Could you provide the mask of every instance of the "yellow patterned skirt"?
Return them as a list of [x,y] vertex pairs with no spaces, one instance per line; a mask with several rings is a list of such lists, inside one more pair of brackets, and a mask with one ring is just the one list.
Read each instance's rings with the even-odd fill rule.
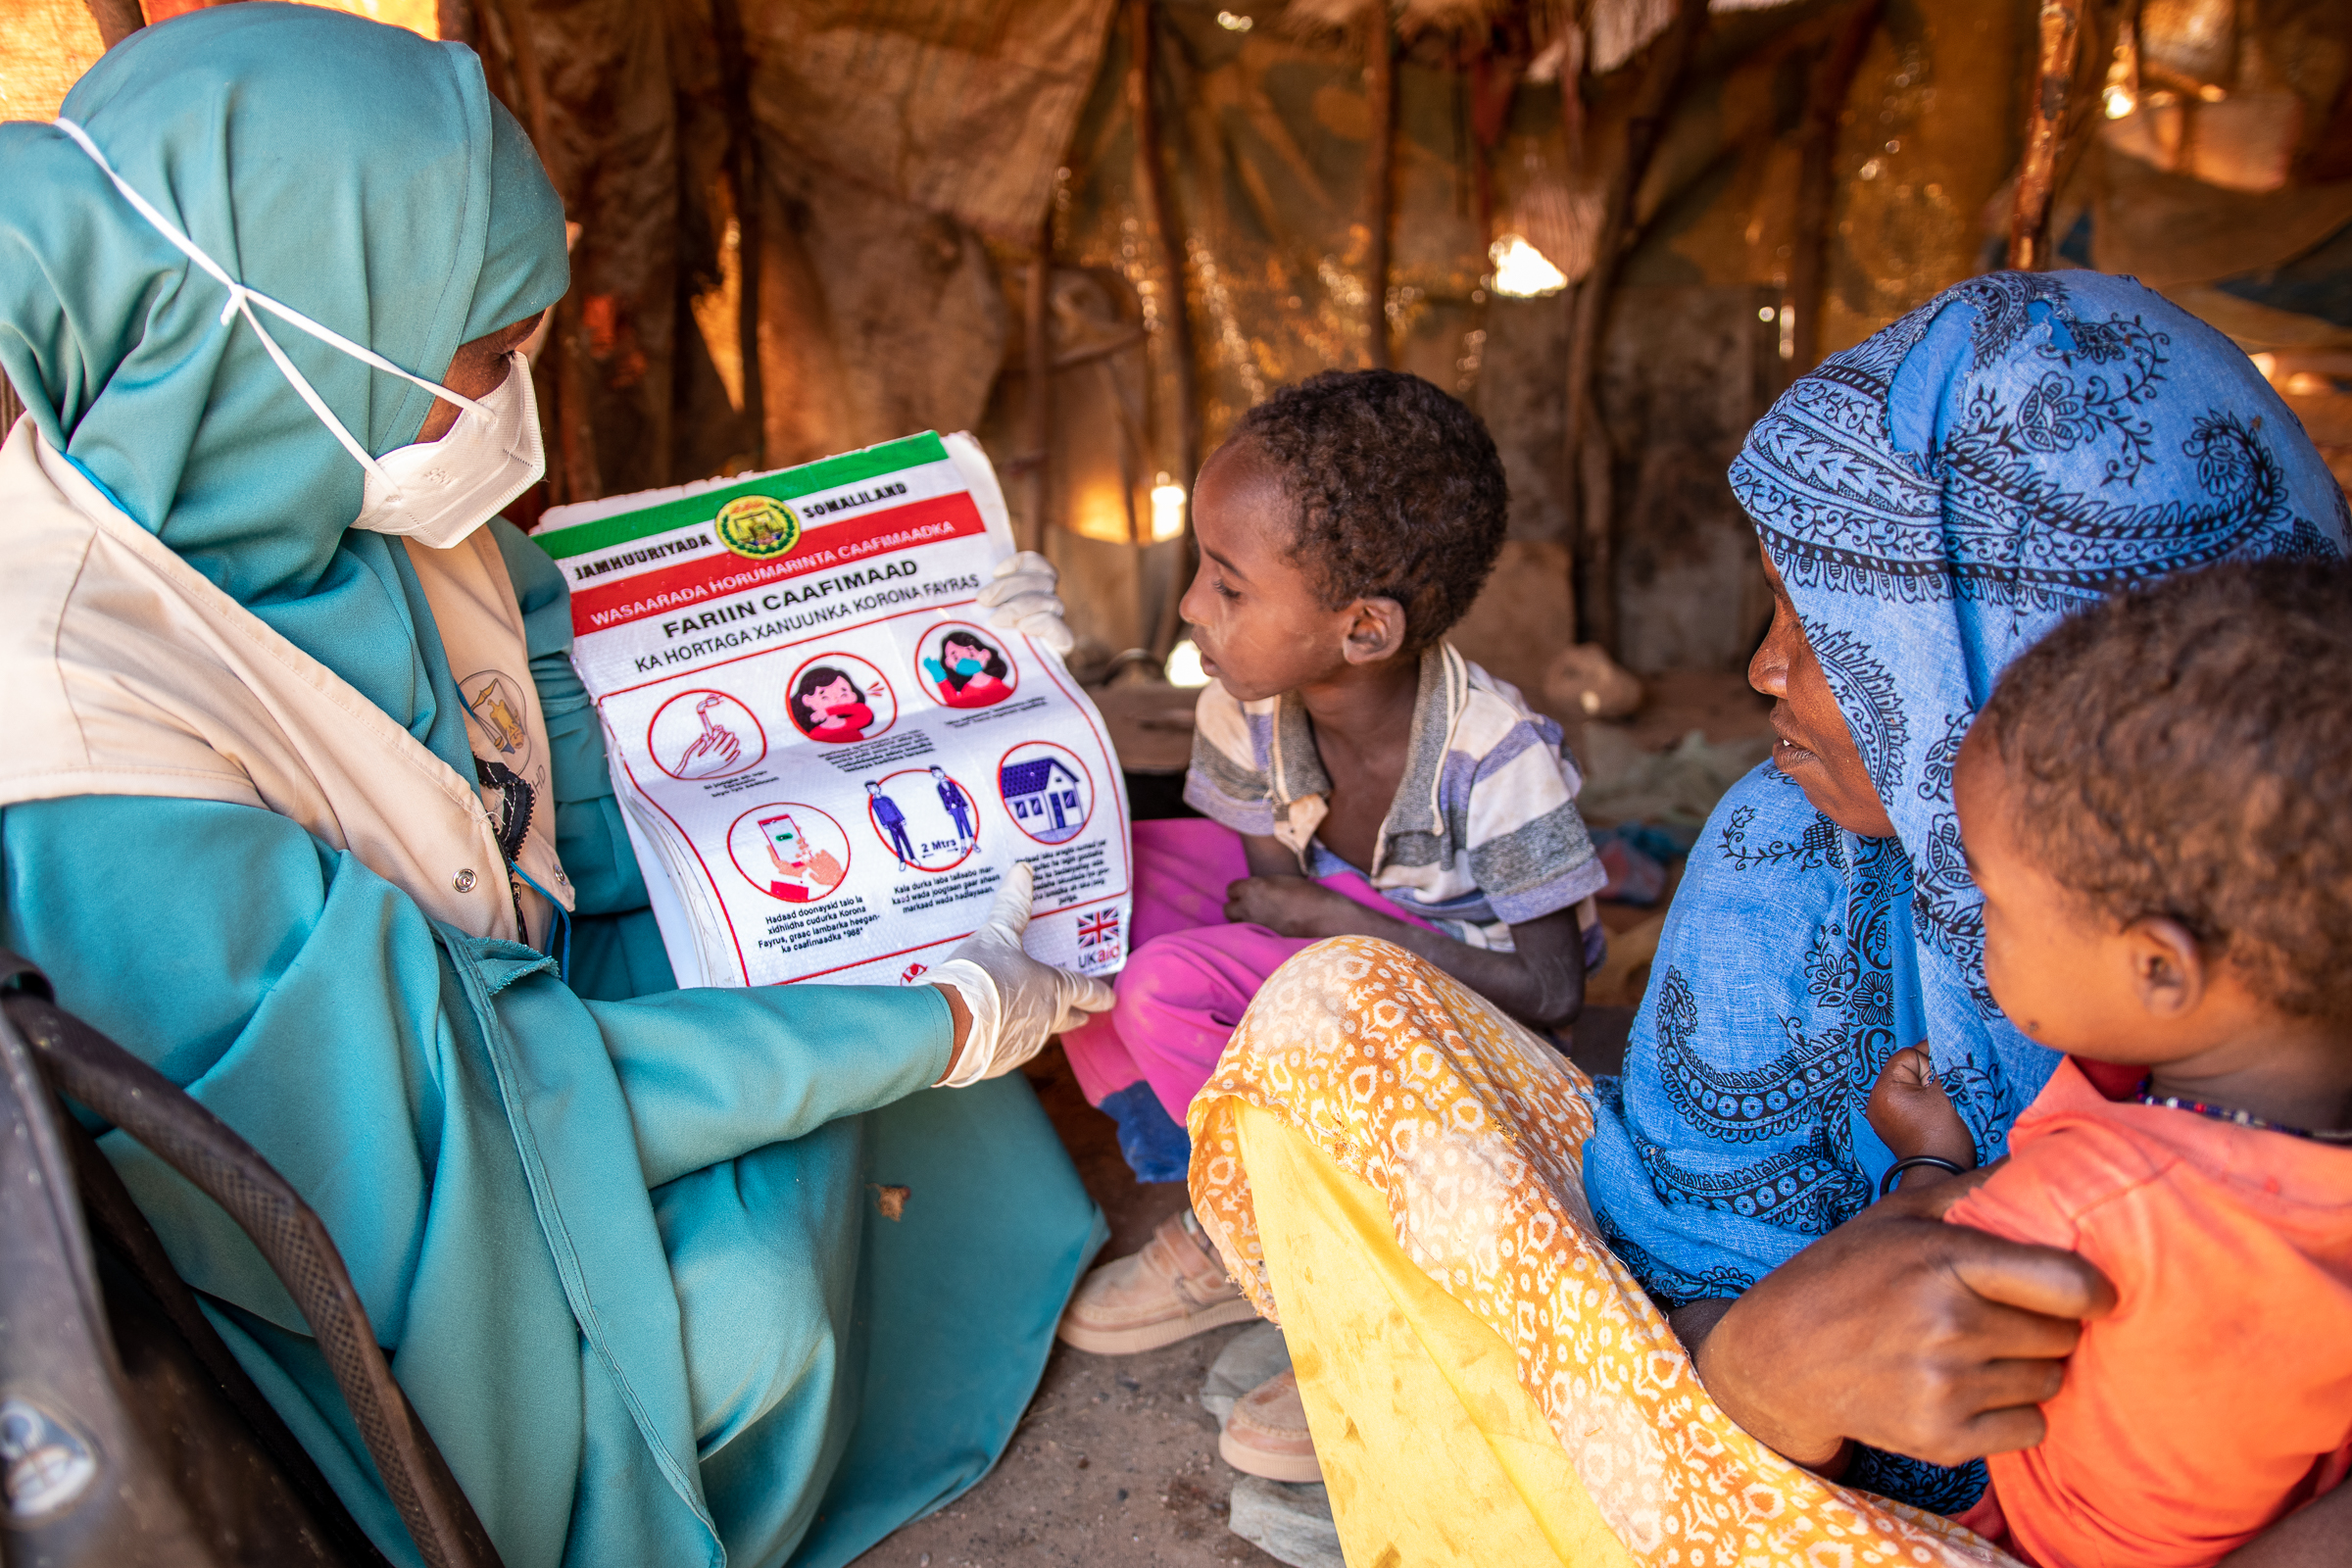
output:
[[1190,1112],[1192,1195],[1199,1216],[1260,1313],[1283,1323],[1348,1563],[1363,1568],[1439,1564],[1987,1564],[2010,1560],[1950,1521],[1823,1481],[1750,1438],[1709,1398],[1672,1329],[1599,1237],[1581,1186],[1581,1153],[1592,1125],[1588,1079],[1544,1042],[1422,960],[1380,941],[1348,937],[1316,945],[1282,967],[1260,992]]

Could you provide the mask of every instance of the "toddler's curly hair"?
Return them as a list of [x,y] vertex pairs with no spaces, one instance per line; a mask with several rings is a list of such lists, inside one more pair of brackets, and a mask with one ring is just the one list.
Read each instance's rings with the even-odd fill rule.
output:
[[1327,371],[1280,390],[1244,416],[1231,439],[1252,444],[1274,464],[1283,491],[1300,510],[1291,555],[1306,567],[1328,609],[1364,597],[1394,598],[1405,612],[1405,652],[1417,652],[1440,639],[1470,608],[1501,550],[1509,496],[1500,458],[1483,422],[1466,406],[1418,375],[1389,370]]
[[2117,595],[2065,620],[2008,667],[1979,717],[2015,790],[2020,842],[2059,882],[2118,922],[2158,915],[2178,921],[2269,1004],[2291,1015],[2352,1020],[2352,567],[2343,563],[2277,560],[2214,565]]

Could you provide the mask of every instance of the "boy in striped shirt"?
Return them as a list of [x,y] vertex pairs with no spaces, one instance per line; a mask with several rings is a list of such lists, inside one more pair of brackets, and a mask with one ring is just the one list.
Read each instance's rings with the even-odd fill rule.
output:
[[[1592,900],[1606,878],[1573,800],[1583,782],[1553,723],[1441,639],[1474,601],[1503,543],[1508,488],[1492,439],[1469,409],[1418,376],[1374,370],[1323,373],[1253,409],[1200,473],[1193,510],[1201,564],[1181,608],[1214,684],[1201,695],[1185,799],[1207,819],[1137,823],[1134,947],[1112,1009],[1063,1039],[1087,1097],[1120,1120],[1122,1149],[1146,1179],[1180,1179],[1186,1151],[1179,1123],[1258,986],[1290,956],[1323,937],[1369,934],[1415,952],[1539,1030],[1573,1021],[1602,938]],[[1061,1331],[1073,1345],[1111,1353],[1147,1349],[1250,1314],[1184,1216],[1167,1224],[1142,1254],[1103,1266],[1082,1287]]]

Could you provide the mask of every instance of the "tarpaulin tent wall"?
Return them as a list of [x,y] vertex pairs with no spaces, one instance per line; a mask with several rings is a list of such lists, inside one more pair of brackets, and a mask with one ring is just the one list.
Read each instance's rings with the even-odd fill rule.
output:
[[[1491,241],[1519,233],[1574,279],[1590,268],[1605,192],[1674,0],[1407,0],[1384,23],[1364,0],[345,0],[345,7],[467,40],[539,145],[576,224],[575,281],[539,367],[555,501],[787,463],[926,427],[978,429],[1064,576],[1087,659],[1166,637],[1185,547],[1153,542],[1153,494],[1269,388],[1323,368],[1367,363],[1382,319],[1389,361],[1463,393],[1495,430],[1514,485],[1510,555],[1459,636],[1473,656],[1526,687],[1576,631],[1569,580],[1580,515],[1606,509],[1617,652],[1638,669],[1741,663],[1765,611],[1751,540],[1721,477],[1742,431],[1803,361],[1860,338],[1949,282],[1996,262],[2036,72],[2034,0],[1716,0],[1671,99],[1640,187],[1594,371],[1599,459],[1571,465],[1564,436],[1572,293],[1507,299],[1492,287]],[[2352,0],[2084,0],[2083,52],[2052,225],[2062,261],[2134,271],[2274,359],[2283,390],[2352,472],[2335,358],[2351,348],[2350,258]],[[16,0],[0,29],[0,105],[27,115],[95,54],[90,13],[73,0]],[[1373,181],[1381,103],[1394,101],[1387,288],[1374,299]],[[1144,41],[1159,193],[1141,179],[1134,71]],[[1801,192],[1810,143],[1830,181],[1818,214]],[[1802,300],[1808,236],[1820,240],[1820,300]],[[134,0],[91,0],[97,12],[137,17]],[[1052,367],[1041,406],[1031,361]]]

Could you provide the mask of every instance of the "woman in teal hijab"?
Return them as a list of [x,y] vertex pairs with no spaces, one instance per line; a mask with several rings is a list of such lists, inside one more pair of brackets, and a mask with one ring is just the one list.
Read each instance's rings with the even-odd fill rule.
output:
[[[567,984],[551,957],[436,924],[385,878],[275,812],[213,801],[86,795],[0,808],[0,940],[46,968],[62,1001],[151,1061],[253,1142],[318,1208],[349,1263],[380,1342],[508,1564],[840,1563],[973,1484],[997,1458],[1037,1381],[1064,1297],[1102,1239],[1102,1223],[1019,1076],[932,1092],[964,1041],[941,988],[674,991],[610,791],[596,718],[571,669],[564,581],[527,538],[493,522],[522,612],[550,742],[557,843],[576,899]],[[138,33],[85,75],[63,107],[118,171],[233,277],[412,372],[451,379],[460,349],[535,318],[566,286],[562,211],[534,154],[466,50],[314,8],[253,3],[204,12]],[[225,292],[127,205],[93,159],[58,127],[0,125],[0,359],[41,439],[200,573],[473,779],[464,712],[431,612],[401,541],[356,530],[366,473],[289,384],[252,326],[222,319]],[[225,1216],[118,1134],[105,1145],[231,1348],[389,1556],[416,1560],[301,1317]],[[377,456],[419,440],[433,396],[282,325],[282,351],[357,443]],[[879,1219],[867,1184],[909,1187],[903,1218]]]

